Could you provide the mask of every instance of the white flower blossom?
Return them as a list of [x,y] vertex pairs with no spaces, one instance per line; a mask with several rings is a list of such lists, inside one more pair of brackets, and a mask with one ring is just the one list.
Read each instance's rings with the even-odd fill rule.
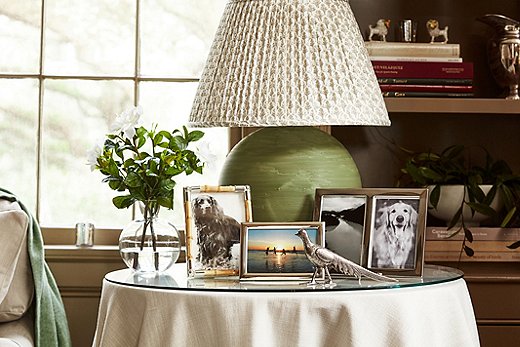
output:
[[87,152],[87,162],[86,164],[90,166],[91,171],[95,171],[97,164],[97,160],[103,153],[103,146],[98,143],[93,147],[93,148],[88,151]]
[[114,122],[110,128],[110,132],[117,134],[123,132],[125,137],[129,139],[133,138],[135,134],[135,129],[138,124],[143,111],[141,106],[138,106],[131,109],[125,111],[116,117]]
[[199,144],[194,152],[199,159],[200,159],[202,163],[204,163],[207,169],[211,170],[216,168],[216,164],[218,157],[212,150],[210,145],[209,142],[204,141]]

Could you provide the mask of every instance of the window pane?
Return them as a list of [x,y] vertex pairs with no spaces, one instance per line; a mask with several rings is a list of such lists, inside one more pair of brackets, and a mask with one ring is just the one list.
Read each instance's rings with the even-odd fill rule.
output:
[[98,171],[92,172],[86,164],[87,158],[86,153],[97,143],[102,143],[104,135],[108,132],[108,126],[113,120],[116,114],[132,105],[133,86],[131,81],[89,81],[67,80],[49,80],[45,82],[42,144],[43,148],[43,161],[41,175],[42,182],[41,223],[47,226],[74,226],[76,222],[93,221],[96,227],[122,227],[131,220],[131,210],[119,210],[113,206],[111,200],[116,194],[110,190],[107,184],[101,182],[103,177]]
[[148,0],[141,2],[141,74],[145,76],[156,75],[161,75],[196,78],[200,77],[201,72],[207,57],[216,30],[227,0]]
[[[188,119],[198,83],[142,82],[140,86],[140,104],[143,108],[144,113],[142,118],[144,126],[149,126],[153,123],[158,124],[158,129],[170,130],[177,129],[188,124]],[[228,128],[207,128],[201,129],[206,135],[193,145],[205,153],[212,159],[208,166],[203,171],[203,176],[196,173],[188,176],[182,175],[176,177],[175,202],[174,211],[161,211],[161,215],[169,219],[178,227],[184,229],[184,216],[182,200],[182,187],[203,184],[214,185],[218,184],[218,176],[228,151],[229,145]]]
[[37,73],[39,69],[40,45],[41,0],[28,0],[22,1],[4,0],[0,0],[0,53],[0,72],[7,73]]
[[17,195],[24,204],[34,213],[36,204],[36,163],[38,104],[38,81],[31,79],[0,79],[0,135],[0,187],[8,190]]
[[64,75],[132,75],[134,71],[135,53],[135,14],[136,2],[131,0],[98,0],[94,1],[74,0],[46,0],[46,6],[45,51],[44,70],[46,74]]

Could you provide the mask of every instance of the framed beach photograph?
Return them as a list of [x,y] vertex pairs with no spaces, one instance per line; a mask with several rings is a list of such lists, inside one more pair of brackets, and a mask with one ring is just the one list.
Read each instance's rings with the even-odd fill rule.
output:
[[252,222],[252,216],[250,192],[250,187],[246,185],[238,185],[236,186],[193,186],[184,188],[184,205],[186,228],[186,259],[189,277],[235,276],[239,274],[240,264],[240,242],[241,222]]
[[347,259],[352,261],[357,264],[361,264],[361,256],[363,248],[363,238],[365,230],[368,197],[365,190],[361,189],[322,189],[320,188],[316,190],[315,199],[315,205],[313,219],[325,223],[325,247]]
[[395,189],[372,190],[369,195],[369,202],[370,214],[368,231],[365,235],[363,258],[365,267],[373,271],[391,275],[414,276],[421,276],[424,263],[424,249],[428,192],[427,189],[407,189],[393,188]]
[[306,257],[302,240],[296,234],[301,229],[305,230],[311,242],[321,246],[324,244],[324,224],[320,222],[297,222],[293,223],[243,223],[241,234],[241,252],[240,279],[253,279],[266,280],[274,278],[279,279],[299,279],[311,277],[314,271],[314,266]]

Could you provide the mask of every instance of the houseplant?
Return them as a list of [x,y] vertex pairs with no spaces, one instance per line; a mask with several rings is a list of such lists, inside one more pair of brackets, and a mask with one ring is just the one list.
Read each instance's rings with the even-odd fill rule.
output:
[[89,163],[92,169],[97,169],[105,176],[103,180],[111,189],[123,193],[113,198],[113,203],[118,209],[128,208],[136,202],[140,204],[143,217],[132,222],[123,229],[119,241],[119,248],[124,261],[132,269],[143,272],[152,272],[165,270],[178,259],[180,251],[179,233],[172,224],[158,218],[158,213],[161,206],[168,209],[173,209],[175,181],[173,177],[183,173],[188,175],[194,172],[202,173],[203,164],[194,151],[188,149],[190,144],[202,138],[204,134],[200,131],[188,131],[186,127],[181,130],[166,131],[157,129],[157,125],[153,125],[150,130],[138,125],[142,110],[139,106],[118,115],[103,145],[96,146],[89,154]]
[[[520,175],[514,174],[506,162],[502,160],[494,160],[487,151],[483,150],[485,155],[484,165],[477,165],[472,162],[469,148],[461,145],[453,145],[438,153],[430,151],[417,153],[406,151],[408,156],[401,170],[399,185],[430,187],[430,205],[434,210],[438,207],[443,187],[450,185],[462,185],[464,192],[463,197],[448,223],[448,230],[453,229],[453,235],[464,232],[462,248],[469,257],[474,254],[473,250],[465,241],[473,242],[473,236],[468,221],[467,214],[463,213],[465,208],[469,208],[471,216],[479,213],[490,218],[491,222],[496,226],[505,227],[518,224],[520,220],[519,214],[520,202]],[[504,209],[496,209],[494,202],[499,199]],[[508,247],[515,248],[520,246],[518,241]],[[490,185],[486,190],[482,185]]]

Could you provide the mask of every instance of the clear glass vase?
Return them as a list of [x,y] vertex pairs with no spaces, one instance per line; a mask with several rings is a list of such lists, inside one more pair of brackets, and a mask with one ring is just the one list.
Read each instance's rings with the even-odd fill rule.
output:
[[122,231],[119,238],[119,248],[122,258],[127,266],[135,271],[143,273],[153,273],[165,271],[173,265],[179,257],[181,249],[179,233],[175,226],[165,220],[158,218],[157,213],[147,218],[143,218],[135,220],[128,224]]

